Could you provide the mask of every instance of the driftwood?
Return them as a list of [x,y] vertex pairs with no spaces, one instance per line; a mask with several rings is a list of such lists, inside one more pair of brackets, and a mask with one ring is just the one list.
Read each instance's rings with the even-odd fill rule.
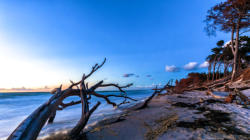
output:
[[168,92],[172,92],[173,87],[171,83],[171,79],[163,88],[160,88],[158,89],[157,85],[156,88],[153,89],[154,91],[152,95],[146,99],[142,105],[139,107],[135,109],[138,110],[146,108],[151,100],[152,100],[154,96],[158,94],[158,95],[164,91],[165,90]]
[[[38,108],[21,123],[12,133],[8,138],[8,140],[35,140],[39,134],[42,128],[48,120],[48,123],[53,123],[53,121],[56,116],[56,112],[64,109],[67,107],[78,104],[82,104],[82,113],[81,118],[78,122],[76,126],[69,132],[69,138],[75,139],[79,136],[82,131],[87,123],[92,113],[97,109],[101,102],[96,103],[96,104],[93,108],[89,109],[89,102],[88,102],[91,98],[91,96],[96,96],[96,97],[105,99],[105,101],[115,107],[128,102],[125,101],[128,100],[136,101],[135,99],[128,97],[126,93],[123,89],[132,86],[132,83],[125,86],[120,86],[117,84],[109,83],[111,84],[103,84],[103,81],[98,82],[93,86],[89,88],[87,82],[85,85],[85,80],[89,77],[100,68],[103,66],[107,59],[103,59],[105,60],[100,64],[95,64],[92,68],[91,72],[87,75],[83,75],[82,80],[75,83],[71,81],[71,85],[66,89],[62,91],[62,84],[60,87],[53,90],[51,92],[53,95],[49,100]],[[112,95],[114,94],[107,95],[103,95],[96,92],[95,90],[100,87],[111,87],[111,86],[116,88],[122,93],[119,95]],[[80,97],[80,101],[72,101],[68,103],[63,103],[64,99],[71,96],[76,96]],[[124,98],[124,101],[118,105],[110,100],[109,97],[113,97]],[[79,87],[80,84],[80,89]]]
[[51,112],[55,111],[60,102],[60,98],[62,97],[61,91],[59,90],[57,90],[56,94],[50,98],[50,100],[42,105],[37,109],[20,124],[9,137],[8,140],[35,140],[38,135],[41,129],[46,122],[48,118],[51,114]]
[[157,93],[156,90],[155,91],[151,96],[147,98],[141,106],[135,109],[138,110],[143,109],[147,107],[149,102],[150,102]]

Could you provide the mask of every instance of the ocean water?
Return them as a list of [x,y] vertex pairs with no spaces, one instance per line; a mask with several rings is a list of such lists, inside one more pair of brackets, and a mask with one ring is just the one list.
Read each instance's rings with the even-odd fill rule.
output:
[[[52,95],[50,93],[35,92],[31,93],[0,93],[0,139],[6,139],[17,126],[30,114],[38,107],[49,99]],[[53,124],[45,125],[41,132],[39,136],[41,137],[46,135],[57,131],[69,129],[73,127],[77,122],[80,118],[81,114],[81,105],[76,105],[67,108],[62,111],[57,111],[57,114]],[[122,105],[121,108],[114,108],[110,105],[105,102],[105,100],[92,96],[90,107],[92,107],[98,101],[102,102],[98,108],[92,115],[88,123],[90,124],[103,119],[110,116],[121,112],[123,107],[127,107],[133,105],[138,102],[132,102],[128,104]],[[133,91],[127,91],[128,96],[132,97],[141,101],[152,94],[153,90],[135,90]],[[119,92],[111,91],[99,91],[100,94],[119,94]],[[111,100],[117,103],[124,101],[120,98],[111,97]],[[73,100],[79,100],[79,97],[70,97],[65,100],[65,102],[69,102]]]

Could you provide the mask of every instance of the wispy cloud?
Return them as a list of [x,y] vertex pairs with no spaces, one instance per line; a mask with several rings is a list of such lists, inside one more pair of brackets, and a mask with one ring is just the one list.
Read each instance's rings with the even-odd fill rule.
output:
[[203,63],[199,65],[199,68],[207,68],[209,65],[210,64],[206,61],[203,62]]
[[47,92],[51,90],[52,89],[54,89],[52,87],[44,86],[45,87],[35,88],[30,88],[22,87],[8,88],[0,88],[0,92]]
[[184,69],[187,70],[193,70],[197,68],[198,63],[196,62],[189,62],[188,64],[184,65]]
[[165,70],[168,72],[177,72],[178,70],[178,69],[175,65],[171,65],[171,66],[166,65]]
[[24,91],[22,90],[28,91],[29,90],[33,90],[33,89],[22,87],[20,88],[11,88],[11,90]]
[[124,74],[123,77],[127,77],[125,78],[130,77],[136,75],[132,73],[126,73],[128,74]]

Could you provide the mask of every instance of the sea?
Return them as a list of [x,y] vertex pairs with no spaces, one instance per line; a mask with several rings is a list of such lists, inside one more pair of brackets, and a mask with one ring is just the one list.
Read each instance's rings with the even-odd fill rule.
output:
[[[47,101],[53,95],[46,92],[20,92],[18,93],[0,93],[0,140],[6,139],[23,120],[41,105]],[[106,118],[113,116],[113,115],[121,113],[124,108],[131,106],[145,99],[154,92],[151,90],[130,90],[126,92],[128,96],[138,100],[137,102],[133,101],[127,104],[125,104],[115,109],[112,105],[106,103],[104,99],[99,98],[92,96],[90,103],[90,108],[96,104],[100,100],[101,104],[98,108],[92,115],[89,121],[87,126],[88,126]],[[67,130],[73,128],[80,118],[81,116],[81,104],[77,105],[71,106],[61,111],[57,111],[57,114],[53,124],[46,124],[40,132],[39,137],[43,137],[49,134],[60,131]],[[119,92],[113,91],[99,91],[98,93],[105,95],[110,94],[120,94]],[[80,99],[79,97],[70,97],[65,100],[65,102],[76,101]],[[124,100],[121,98],[113,97],[109,98],[114,102],[119,103]]]

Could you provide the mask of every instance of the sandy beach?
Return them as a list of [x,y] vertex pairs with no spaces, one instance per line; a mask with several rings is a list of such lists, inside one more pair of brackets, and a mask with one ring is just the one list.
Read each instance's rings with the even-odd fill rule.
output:
[[[119,115],[103,120],[96,124],[84,130],[84,134],[81,139],[96,140],[148,140],[155,140],[176,139],[180,140],[187,139],[248,139],[250,135],[250,114],[249,109],[245,108],[242,106],[234,104],[224,104],[223,99],[216,99],[211,96],[207,96],[205,92],[196,91],[194,92],[185,92],[184,94],[164,95],[156,96],[149,104],[147,108],[139,110],[135,110],[140,104],[124,110],[124,112]],[[63,139],[63,134],[58,134],[45,138],[46,140],[50,140],[58,138]]]

